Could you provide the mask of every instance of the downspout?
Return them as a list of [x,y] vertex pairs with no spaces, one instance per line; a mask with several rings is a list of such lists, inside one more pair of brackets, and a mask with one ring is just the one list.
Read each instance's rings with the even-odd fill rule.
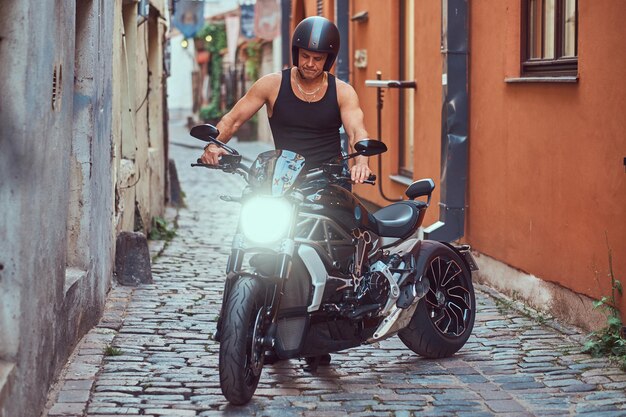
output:
[[335,5],[335,9],[336,23],[339,30],[341,44],[336,63],[336,73],[338,78],[344,82],[349,83],[349,22],[350,24],[349,15],[349,4],[348,0],[336,0]]
[[[335,12],[336,22],[340,36],[340,49],[336,61],[336,74],[339,79],[349,84],[349,26],[350,22],[349,15],[349,0],[336,0],[335,5]],[[349,155],[349,145],[347,135],[342,125],[340,132],[342,152]]]
[[464,236],[464,230],[466,203],[466,191],[468,176],[468,132],[469,112],[468,45],[469,33],[468,0],[442,0],[442,15],[445,27],[442,27],[442,43],[443,65],[442,79],[443,91],[441,151],[440,208],[439,220],[424,229],[424,237],[428,239],[448,242],[456,240]]
[[290,57],[291,51],[290,45],[291,45],[290,33],[291,15],[291,0],[281,0],[281,26],[282,64],[282,68],[287,68],[291,66],[291,61]]

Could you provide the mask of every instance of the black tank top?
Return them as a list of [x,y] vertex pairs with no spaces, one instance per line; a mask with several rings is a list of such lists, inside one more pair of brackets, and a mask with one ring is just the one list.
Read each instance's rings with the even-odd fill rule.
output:
[[305,167],[309,169],[317,167],[333,158],[340,156],[341,152],[339,129],[342,123],[337,97],[336,81],[334,75],[328,74],[328,88],[323,98],[316,102],[309,103],[296,97],[291,86],[291,69],[284,69],[282,73],[282,80],[278,96],[274,104],[272,116],[269,120],[276,149],[290,150],[304,156],[306,162]]

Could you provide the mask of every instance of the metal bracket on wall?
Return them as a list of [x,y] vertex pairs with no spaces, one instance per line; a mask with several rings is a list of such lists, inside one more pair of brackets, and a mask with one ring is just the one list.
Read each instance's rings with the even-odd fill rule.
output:
[[[413,80],[382,80],[382,71],[376,71],[376,80],[365,80],[365,86],[369,87],[377,88],[377,139],[382,141],[382,111],[384,98],[383,91],[384,88],[389,88],[408,89],[406,88],[416,89],[418,84]],[[379,191],[382,197],[386,200],[392,202],[403,201],[402,197],[396,199],[387,197],[384,192],[382,186],[382,158],[379,154],[378,161],[378,181]]]

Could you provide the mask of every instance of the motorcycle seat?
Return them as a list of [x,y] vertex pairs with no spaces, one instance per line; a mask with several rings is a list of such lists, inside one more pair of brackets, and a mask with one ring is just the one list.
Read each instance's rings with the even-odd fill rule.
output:
[[408,200],[397,202],[382,208],[372,214],[376,221],[379,235],[384,237],[405,238],[411,235],[419,226],[419,222],[422,217],[420,215],[421,211],[427,207],[427,203],[419,200]]

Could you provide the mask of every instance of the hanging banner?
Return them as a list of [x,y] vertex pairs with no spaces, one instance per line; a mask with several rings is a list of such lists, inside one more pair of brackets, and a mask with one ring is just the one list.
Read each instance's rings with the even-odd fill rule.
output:
[[204,24],[204,0],[178,0],[176,3],[175,11],[172,17],[172,24],[182,33],[185,38],[193,38],[199,30],[203,28]]
[[241,33],[247,40],[255,37],[254,29],[255,23],[254,18],[255,12],[255,8],[254,4],[246,4],[240,6],[241,24]]
[[266,40],[272,40],[280,34],[281,12],[279,4],[277,0],[257,0],[255,8],[255,12],[254,29],[256,37]]
[[232,64],[236,63],[235,62],[240,31],[240,21],[239,17],[235,15],[236,16],[227,16],[225,19],[226,28],[227,46],[227,61]]

